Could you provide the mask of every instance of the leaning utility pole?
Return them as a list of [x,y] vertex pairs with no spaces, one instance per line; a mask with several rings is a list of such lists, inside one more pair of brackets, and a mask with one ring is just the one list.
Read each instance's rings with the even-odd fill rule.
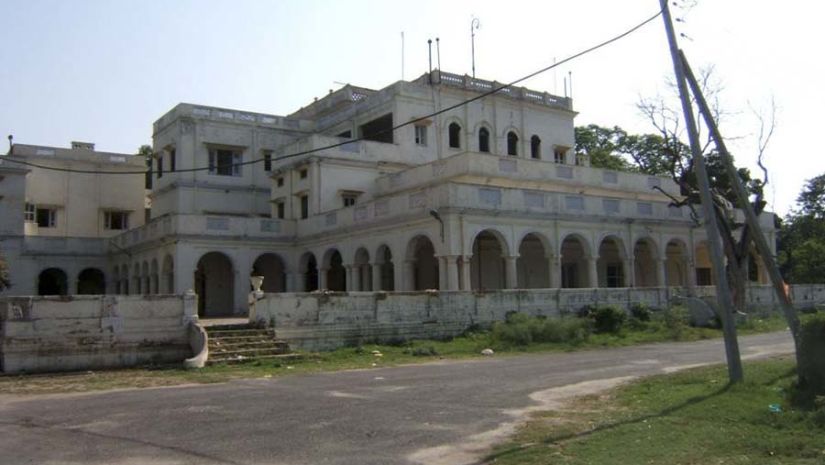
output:
[[799,353],[799,334],[800,320],[787,292],[784,281],[775,260],[774,256],[762,231],[759,221],[749,200],[748,192],[742,184],[735,166],[732,157],[727,149],[718,126],[714,120],[700,87],[683,53],[680,50],[680,58],[690,87],[715,143],[724,167],[736,194],[740,209],[743,211],[747,225],[751,229],[753,241],[766,267],[794,340],[797,358]]
[[730,382],[737,383],[743,381],[743,373],[734,319],[732,313],[734,307],[723,259],[724,255],[720,241],[720,235],[708,178],[704,157],[701,150],[696,124],[686,84],[682,60],[681,60],[667,0],[660,0],[660,4],[666,31],[677,84],[682,106],[699,188],[705,227],[711,255],[711,259],[716,277],[716,290],[719,315],[723,328],[725,348]]

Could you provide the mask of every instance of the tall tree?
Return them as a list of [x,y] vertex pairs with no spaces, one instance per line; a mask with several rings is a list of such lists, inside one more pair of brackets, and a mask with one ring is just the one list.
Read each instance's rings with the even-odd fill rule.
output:
[[798,209],[787,215],[781,226],[779,237],[778,257],[783,275],[786,281],[794,283],[821,283],[825,277],[825,218],[825,173],[807,181],[797,199]]

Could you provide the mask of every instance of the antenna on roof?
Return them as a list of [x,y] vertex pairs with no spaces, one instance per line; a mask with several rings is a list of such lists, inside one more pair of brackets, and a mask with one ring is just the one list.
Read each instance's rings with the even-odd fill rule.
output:
[[572,100],[573,96],[573,88],[572,71],[568,71],[569,80],[570,84],[570,97]]
[[11,153],[13,146],[13,135],[11,134],[8,135],[9,147],[9,153]]
[[401,34],[401,80],[403,81],[405,78],[405,38],[404,31],[401,31],[400,36]]
[[472,77],[475,78],[475,59],[474,44],[475,30],[480,29],[480,20],[473,16],[471,22],[471,44],[472,66]]
[[437,36],[436,40],[437,56],[437,68],[439,71],[439,75],[441,70],[440,53],[440,40]]
[[432,46],[432,40],[428,38],[428,48],[429,60],[428,81],[431,86],[432,84],[432,49],[431,44]]

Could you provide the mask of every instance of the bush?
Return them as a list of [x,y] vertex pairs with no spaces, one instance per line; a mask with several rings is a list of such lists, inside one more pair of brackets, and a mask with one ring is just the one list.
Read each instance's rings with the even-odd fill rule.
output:
[[505,322],[498,322],[493,325],[491,335],[494,342],[507,346],[525,346],[535,343],[565,343],[578,344],[586,340],[590,334],[590,323],[586,320],[567,318],[556,318],[534,317],[521,313],[512,312],[507,314]]
[[432,346],[428,346],[426,347],[418,347],[405,349],[405,353],[406,352],[413,356],[437,356],[439,355],[436,349]]
[[591,316],[593,320],[594,332],[599,333],[608,333],[615,334],[621,331],[627,318],[627,314],[622,309],[611,306],[600,306],[592,309],[591,312]]
[[659,314],[659,318],[672,339],[678,340],[682,337],[684,330],[688,328],[691,317],[690,318],[690,313],[684,306],[673,306],[666,309]]
[[631,318],[635,319],[641,322],[649,322],[651,319],[651,311],[649,307],[645,304],[641,303],[634,303],[630,308]]

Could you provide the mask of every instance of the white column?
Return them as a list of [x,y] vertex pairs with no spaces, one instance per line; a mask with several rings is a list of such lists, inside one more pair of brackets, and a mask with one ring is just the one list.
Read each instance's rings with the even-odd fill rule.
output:
[[561,256],[551,256],[547,257],[549,264],[549,288],[561,288]]
[[447,269],[447,290],[459,290],[459,282],[458,261],[458,256],[447,256],[443,258],[445,258]]
[[381,287],[381,276],[382,264],[374,263],[372,266],[372,291],[374,292],[382,290]]
[[345,265],[346,273],[346,291],[360,291],[360,276],[359,267],[355,265]]
[[323,290],[328,288],[327,277],[328,268],[319,268],[318,271],[318,289],[322,289]]
[[667,287],[666,276],[666,260],[661,258],[656,260],[657,284],[658,287]]
[[411,291],[415,290],[415,261],[409,260],[404,262],[404,269],[403,278],[404,286],[403,290],[407,291]]
[[471,281],[471,256],[463,256],[462,259],[462,265],[461,269],[462,279],[462,283],[463,285],[462,290],[468,291],[472,290]]
[[598,286],[597,261],[597,257],[591,256],[587,257],[588,273],[588,287],[593,288],[597,288]]
[[696,272],[695,261],[690,258],[686,266],[687,282],[687,286],[692,289],[696,287]]
[[634,258],[628,258],[623,261],[624,285],[626,287],[635,287],[635,262]]
[[505,279],[506,281],[506,289],[515,289],[518,287],[517,276],[517,261],[518,255],[514,256],[509,256],[505,257],[506,267]]
[[442,256],[435,256],[438,264],[439,277],[438,290],[447,290],[447,276],[446,257]]

